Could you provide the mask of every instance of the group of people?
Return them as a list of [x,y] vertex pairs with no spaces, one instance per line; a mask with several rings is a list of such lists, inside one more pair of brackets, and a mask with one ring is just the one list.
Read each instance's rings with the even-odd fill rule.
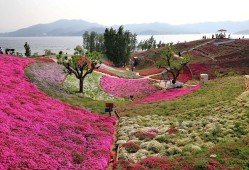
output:
[[160,83],[162,79],[163,80],[165,81],[165,87],[172,88],[179,88],[183,87],[183,83],[179,82],[180,81],[171,80],[170,75],[169,77],[168,71],[171,69],[169,68],[165,69],[164,69],[161,74],[160,81]]
[[[216,38],[217,39],[221,39],[226,38],[226,34],[225,33],[222,33],[218,34],[214,34],[216,35],[212,34],[212,39]],[[229,33],[228,37],[229,39],[231,35]]]
[[[16,49],[12,49],[6,48],[5,50],[5,54],[10,55],[16,55],[15,50]],[[4,54],[4,52],[1,46],[0,48],[0,54]]]

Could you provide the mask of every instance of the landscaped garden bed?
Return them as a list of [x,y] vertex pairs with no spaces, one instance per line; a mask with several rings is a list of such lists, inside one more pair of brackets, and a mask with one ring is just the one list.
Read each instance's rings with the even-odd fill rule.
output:
[[[163,116],[153,115],[129,117],[122,117],[119,122],[120,129],[117,132],[117,141],[116,143],[119,147],[118,157],[120,161],[125,160],[129,162],[131,167],[140,164],[150,157],[161,158],[161,166],[166,165],[173,168],[172,163],[182,156],[186,157],[185,161],[192,158],[192,162],[185,162],[186,166],[190,166],[190,169],[195,169],[198,164],[198,159],[193,159],[195,155],[202,153],[201,157],[203,158],[202,166],[207,166],[212,161],[216,162],[220,167],[225,168],[224,163],[231,168],[236,164],[231,164],[233,160],[233,155],[222,155],[214,148],[220,148],[220,144],[226,142],[238,143],[243,140],[248,140],[249,128],[247,125],[249,121],[247,110],[237,108],[238,103],[235,101],[231,103],[226,102],[213,106],[207,106],[205,110],[210,110],[203,113],[203,109],[192,112],[175,115],[168,114],[168,117]],[[246,163],[249,159],[245,157],[241,157],[237,164],[246,167]],[[167,163],[162,159],[167,159],[170,158],[176,158],[176,160],[172,160]],[[155,168],[154,164],[151,162],[151,167]],[[244,151],[249,157],[249,152]],[[185,167],[178,164],[179,167],[183,168]],[[215,166],[210,165],[211,168],[215,168]],[[246,148],[246,142],[243,147]],[[227,158],[228,162],[225,161]]]
[[132,96],[137,97],[142,97],[153,93],[157,91],[157,90],[148,79],[130,79],[118,78],[107,76],[103,76],[100,80],[100,84],[102,89],[106,92],[114,96],[125,98]]
[[173,99],[177,97],[185,95],[193,92],[199,89],[200,87],[200,85],[196,85],[195,87],[185,88],[177,88],[173,89],[161,90],[157,92],[152,94],[145,97],[140,101],[144,102],[155,102],[164,100],[168,100]]

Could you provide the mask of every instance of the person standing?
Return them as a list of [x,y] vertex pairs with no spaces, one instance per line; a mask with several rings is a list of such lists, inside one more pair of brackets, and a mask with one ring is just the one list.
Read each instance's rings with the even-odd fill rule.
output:
[[0,49],[0,54],[3,54],[3,50],[1,46]]

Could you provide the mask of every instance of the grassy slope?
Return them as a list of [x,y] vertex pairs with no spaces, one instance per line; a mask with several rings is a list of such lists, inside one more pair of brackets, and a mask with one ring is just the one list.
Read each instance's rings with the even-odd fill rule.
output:
[[[210,165],[211,169],[216,167],[211,161],[217,162],[217,169],[247,169],[249,161],[249,133],[248,129],[249,117],[249,107],[246,107],[235,99],[245,90],[242,77],[237,76],[233,77],[225,77],[210,81],[204,85],[197,91],[191,94],[173,100],[156,103],[143,104],[137,103],[128,107],[120,106],[119,111],[130,117],[120,123],[121,127],[118,132],[119,140],[126,138],[124,134],[129,134],[128,138],[132,141],[136,141],[133,135],[134,131],[139,131],[139,129],[160,128],[159,133],[156,139],[160,144],[153,146],[160,151],[155,152],[150,145],[156,140],[146,141],[137,140],[137,144],[141,144],[139,148],[147,149],[150,154],[171,157],[171,162],[176,160],[173,158],[185,157],[179,160],[180,165],[173,167],[179,169],[184,168],[183,164],[187,164],[189,169],[208,169],[206,165]],[[171,136],[167,133],[162,133],[163,129],[167,129],[169,125],[181,129],[181,123],[185,124],[190,122],[185,129],[187,133],[181,133]],[[142,157],[138,154],[130,154],[126,155],[127,152],[121,146],[120,153],[120,157],[127,157],[131,160],[136,160]],[[187,146],[201,146],[201,150],[197,151],[193,148]],[[210,155],[215,155],[215,158],[210,158]],[[164,149],[160,148],[161,145],[165,145]],[[177,152],[178,148],[182,151]],[[120,130],[124,129],[125,133]],[[152,163],[153,167],[156,165]],[[161,115],[161,117],[155,115]],[[174,152],[170,151],[177,150]]]
[[235,77],[223,77],[223,78],[210,81],[202,86],[200,89],[193,93],[173,100],[153,103],[145,103],[147,104],[137,103],[129,106],[123,105],[118,108],[119,112],[129,116],[141,115],[154,114],[162,115],[177,114],[181,114],[185,112],[189,112],[193,109],[200,109],[205,106],[206,107],[212,107],[218,103],[226,101],[232,101],[236,97],[243,92],[244,86],[242,77],[239,76]]

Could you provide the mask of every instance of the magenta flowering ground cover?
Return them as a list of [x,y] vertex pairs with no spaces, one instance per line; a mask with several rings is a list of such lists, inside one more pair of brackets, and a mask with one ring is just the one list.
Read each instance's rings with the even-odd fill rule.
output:
[[139,97],[151,94],[156,92],[157,90],[148,79],[131,79],[119,78],[107,76],[103,76],[100,81],[101,88],[106,92],[115,96],[120,97],[139,96]]
[[97,115],[81,108],[71,106],[49,97],[44,93],[39,91],[36,86],[29,82],[24,74],[24,69],[26,65],[31,63],[31,60],[4,55],[0,55],[0,63],[1,67],[0,72],[0,169],[106,169],[110,158],[110,149],[112,142],[112,136],[114,132],[114,127],[115,119],[111,117]]
[[199,89],[200,87],[200,85],[195,86],[190,88],[178,88],[166,90],[162,90],[155,93],[147,96],[140,101],[144,102],[155,102],[159,101],[172,99],[177,97],[185,95],[193,92]]

